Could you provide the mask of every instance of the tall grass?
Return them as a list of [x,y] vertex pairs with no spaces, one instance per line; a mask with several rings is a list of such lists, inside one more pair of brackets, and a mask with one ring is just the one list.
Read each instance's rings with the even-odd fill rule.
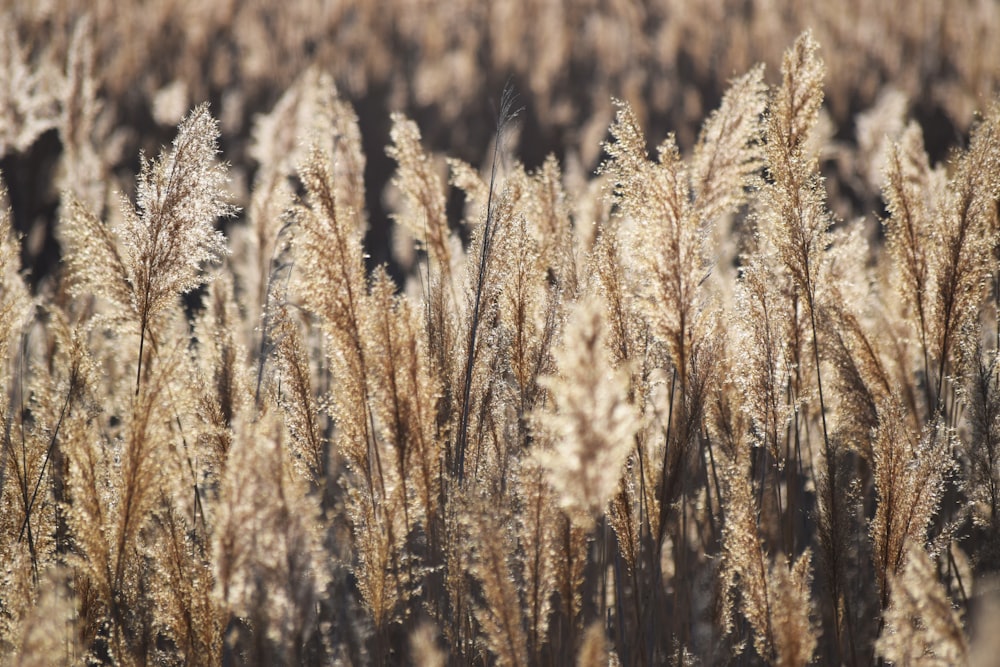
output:
[[[133,195],[110,196],[112,149],[95,144],[96,93],[86,24],[76,35],[67,73],[78,101],[55,127],[66,148],[58,226],[64,264],[33,291],[26,284],[6,204],[0,211],[0,501],[0,659],[8,664],[455,664],[564,665],[961,663],[981,659],[995,613],[986,584],[1000,569],[998,291],[999,106],[987,107],[947,163],[932,162],[918,124],[895,120],[881,150],[883,215],[843,221],[833,211],[824,169],[833,150],[823,101],[828,67],[812,32],[789,44],[773,84],[762,65],[735,77],[689,146],[667,135],[651,157],[639,110],[619,100],[595,174],[548,157],[537,170],[520,165],[502,141],[515,110],[507,88],[484,170],[430,151],[416,122],[399,113],[389,118],[396,262],[390,267],[366,264],[366,159],[357,113],[327,75],[313,68],[300,76],[258,127],[249,154],[258,165],[241,213],[226,194],[229,167],[218,158],[219,123],[203,103],[181,118],[172,144],[152,160],[141,159]],[[464,212],[449,211],[449,195],[466,194]]]

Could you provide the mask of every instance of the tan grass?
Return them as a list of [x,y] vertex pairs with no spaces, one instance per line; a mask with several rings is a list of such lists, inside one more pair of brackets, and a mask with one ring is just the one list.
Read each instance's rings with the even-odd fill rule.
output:
[[[0,153],[12,188],[0,211],[0,664],[381,665],[960,664],[985,654],[996,617],[984,585],[1000,570],[999,106],[987,106],[973,123],[969,104],[986,104],[999,77],[976,64],[995,51],[962,20],[991,24],[989,3],[911,3],[927,20],[893,22],[868,5],[834,11],[817,3],[707,3],[585,4],[503,0],[489,4],[361,3],[334,16],[322,8],[151,4],[147,15],[123,5],[136,33],[177,58],[139,82],[121,20],[100,2],[86,18],[2,6]],[[152,99],[148,125],[182,116],[172,102],[210,96],[193,80],[204,60],[210,82],[229,68],[249,86],[212,90],[218,121],[199,103],[180,122],[169,146],[147,161],[127,126],[115,113]],[[510,67],[525,88],[504,87],[490,134],[467,133],[464,116],[487,116],[476,95],[503,78],[467,83],[482,58]],[[920,66],[949,80],[932,101],[904,96],[923,89],[905,79],[890,91],[872,70],[903,77],[898,59],[927,44],[926,25],[937,26]],[[284,62],[293,49],[286,22],[301,25],[319,55],[336,42],[343,64]],[[944,163],[929,112],[944,109],[967,136]],[[763,51],[705,32],[712,9],[720,26],[735,12]],[[34,276],[38,248],[60,243],[60,269]],[[682,92],[678,71],[713,82],[712,96]],[[564,91],[563,66],[593,78],[594,90]],[[542,129],[565,128],[553,155],[534,150]],[[859,38],[866,18],[907,44]],[[38,167],[31,151],[58,142],[57,168]],[[378,89],[399,105],[382,114],[364,94]],[[48,205],[51,230],[31,226],[36,206]],[[250,120],[244,107],[267,99],[274,108]],[[443,134],[461,143],[460,157],[441,152]],[[850,66],[871,90],[855,91],[845,81]],[[371,176],[384,167],[394,173],[389,187]],[[415,56],[401,63],[389,45]]]

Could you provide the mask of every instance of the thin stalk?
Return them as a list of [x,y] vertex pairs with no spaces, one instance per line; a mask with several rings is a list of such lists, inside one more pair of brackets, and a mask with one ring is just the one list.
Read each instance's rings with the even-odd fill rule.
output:
[[147,325],[144,317],[141,323],[140,344],[137,367],[135,396],[139,396],[142,368],[142,361],[143,357],[146,326]]
[[497,230],[493,204],[503,131],[508,123],[519,113],[521,109],[513,110],[514,96],[513,88],[508,80],[501,97],[501,106],[497,121],[487,205],[487,213],[483,228],[481,250],[478,267],[472,318],[469,333],[464,373],[462,406],[456,451],[455,472],[460,484],[463,483],[465,458],[468,441],[468,424],[471,396],[472,379],[477,352],[478,332],[481,319],[482,300],[492,245]]
[[[673,407],[675,400],[677,373],[676,366],[673,371],[668,399],[669,403],[665,438],[663,464],[660,477],[660,500],[658,533],[654,556],[658,558],[665,531],[665,521],[669,505],[667,485],[668,479],[668,469],[670,446],[670,436],[673,426]],[[675,442],[675,446],[680,446],[679,442]]]
[[[787,506],[784,523],[784,529],[787,554],[795,554],[795,535],[794,524],[796,513],[794,503],[797,498],[798,488],[792,485],[798,481],[796,473],[800,472],[800,462],[797,457],[792,459],[794,450],[793,446],[792,423],[790,419],[785,429],[785,467],[786,501]],[[792,379],[789,375],[786,385],[786,398],[789,406],[792,400]]]
[[706,436],[705,440],[709,456],[711,479],[715,489],[717,503],[719,510],[719,519],[720,523],[725,521],[722,515],[722,501],[721,486],[719,481],[715,459],[712,444],[712,438]]
[[18,394],[20,423],[21,469],[19,475],[23,506],[25,510],[25,517],[24,522],[26,527],[29,551],[31,559],[33,579],[37,581],[38,567],[34,537],[30,520],[30,507],[28,489],[27,449],[25,434],[24,417],[26,413],[24,401],[24,395],[26,355],[28,340],[27,334],[22,334],[18,358]]
[[[616,617],[616,626],[618,642],[618,652],[621,657],[622,664],[631,665],[632,663],[629,652],[629,645],[625,639],[625,619],[622,580],[623,579],[621,549],[615,551],[614,558],[615,611]],[[635,568],[633,566],[633,579]]]
[[[812,283],[807,279],[806,290],[812,335],[813,354],[817,377],[817,384],[824,441],[824,457],[826,461],[829,490],[828,499],[834,540],[836,540],[840,525],[840,520],[836,498],[836,458],[829,439],[820,364],[820,359],[815,312],[815,302]],[[839,598],[841,593],[840,566],[836,544],[832,544],[832,587],[835,624],[839,651],[843,621],[839,609]],[[844,601],[844,614],[851,654],[852,664],[857,664],[857,660],[853,638],[853,624],[851,620],[850,602],[845,594]]]
[[31,512],[36,501],[45,472],[56,444],[61,426],[72,402],[72,397],[74,393],[76,380],[75,373],[71,379],[69,392],[60,411],[56,424],[50,437],[50,441],[29,502],[25,511],[25,516],[20,528],[18,538],[18,544],[22,541],[25,531],[28,526]]

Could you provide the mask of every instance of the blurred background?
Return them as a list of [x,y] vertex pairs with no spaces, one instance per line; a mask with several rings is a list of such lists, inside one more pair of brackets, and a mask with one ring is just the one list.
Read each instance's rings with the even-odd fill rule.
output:
[[[207,100],[221,122],[223,158],[232,164],[234,202],[246,209],[257,166],[251,150],[255,117],[270,111],[295,80],[313,64],[328,72],[358,113],[367,161],[365,175],[370,226],[367,244],[372,264],[391,261],[387,185],[396,166],[386,155],[391,111],[402,111],[420,125],[426,149],[483,165],[490,151],[496,103],[508,79],[517,88],[524,111],[510,152],[531,169],[553,153],[570,173],[590,174],[601,161],[601,145],[613,115],[612,97],[629,101],[654,144],[673,131],[683,151],[692,147],[702,121],[718,103],[730,79],[762,61],[772,84],[778,75],[781,54],[804,28],[812,29],[827,65],[825,125],[830,141],[823,157],[831,205],[842,218],[880,212],[878,147],[911,117],[922,125],[932,160],[946,160],[948,147],[962,144],[977,113],[991,103],[1000,78],[1000,4],[992,0],[706,0],[504,0],[238,1],[0,0],[0,163],[17,227],[24,236],[24,263],[36,283],[56,268],[60,250],[53,232],[58,209],[61,174],[80,139],[66,128],[82,127],[98,150],[92,174],[128,195],[138,173],[140,149],[152,157],[173,139],[178,121],[197,103]],[[453,188],[448,213],[457,221],[464,198]],[[72,114],[87,115],[87,123],[69,123]]]

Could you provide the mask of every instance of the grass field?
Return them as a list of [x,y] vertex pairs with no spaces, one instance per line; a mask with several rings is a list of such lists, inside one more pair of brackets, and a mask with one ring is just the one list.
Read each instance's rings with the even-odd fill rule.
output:
[[1000,609],[1000,8],[989,2],[832,3],[536,0],[442,3],[408,0],[317,6],[306,3],[0,3],[0,457],[0,665],[383,665],[994,664]]

